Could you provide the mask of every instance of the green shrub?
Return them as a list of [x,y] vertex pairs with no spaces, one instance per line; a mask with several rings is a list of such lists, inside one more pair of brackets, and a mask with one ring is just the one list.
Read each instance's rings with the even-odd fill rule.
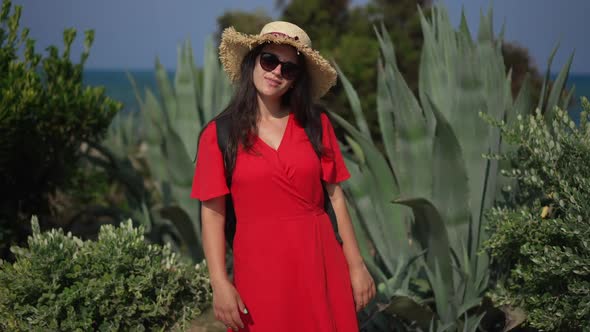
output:
[[[32,214],[49,215],[49,196],[58,188],[72,187],[70,181],[78,166],[81,142],[99,140],[104,135],[113,117],[122,105],[108,98],[103,87],[89,87],[83,85],[83,67],[89,55],[89,50],[94,38],[93,30],[85,33],[84,49],[81,55],[80,63],[76,64],[70,60],[71,47],[77,32],[72,29],[65,30],[63,35],[64,45],[61,53],[56,46],[48,47],[46,57],[36,53],[34,40],[28,37],[28,29],[19,29],[22,6],[12,7],[11,1],[3,0],[0,14],[0,127],[0,227],[11,231],[1,231],[0,256],[9,243],[25,239],[28,233],[25,229]],[[44,222],[50,218],[43,218]]]
[[93,330],[110,331],[121,331],[168,330],[182,326],[200,314],[211,302],[212,297],[205,262],[192,266],[181,262],[168,245],[162,247],[147,243],[143,238],[144,227],[134,228],[129,220],[117,228],[107,224],[101,228],[97,241],[83,241],[69,233],[65,236],[62,229],[41,233],[36,217],[32,218],[33,235],[28,238],[28,248],[15,247],[11,248],[17,259],[13,264],[0,261],[0,331],[89,331]]
[[527,310],[529,324],[538,329],[556,331],[580,331],[587,326],[590,318],[590,105],[584,97],[580,124],[576,125],[564,111],[558,110],[550,127],[540,114],[526,118],[519,117],[514,127],[498,124],[505,139],[518,147],[513,153],[505,154],[499,157],[511,162],[513,169],[503,170],[504,174],[517,180],[520,205],[517,209],[499,208],[492,209],[488,215],[490,220],[492,235],[487,243],[487,247],[492,256],[499,275],[499,283],[493,294],[495,301]]

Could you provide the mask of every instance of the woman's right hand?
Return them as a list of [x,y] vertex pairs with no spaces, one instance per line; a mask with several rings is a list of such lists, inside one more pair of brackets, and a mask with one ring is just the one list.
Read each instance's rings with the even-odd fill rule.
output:
[[244,328],[244,325],[240,317],[240,312],[247,314],[247,310],[241,299],[240,295],[229,279],[219,281],[213,285],[213,306],[216,319],[223,323],[226,326],[231,328],[236,331],[240,328]]

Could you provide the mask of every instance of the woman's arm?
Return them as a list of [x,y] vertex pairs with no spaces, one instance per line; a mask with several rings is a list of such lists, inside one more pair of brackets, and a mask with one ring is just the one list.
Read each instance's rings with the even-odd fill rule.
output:
[[227,326],[232,328],[236,331],[240,328],[245,328],[239,312],[247,313],[246,308],[241,298],[227,274],[225,258],[225,196],[220,196],[204,201],[203,201],[201,210],[202,226],[202,241],[209,272],[211,286],[213,290],[213,306],[216,319],[222,322]]
[[346,203],[345,197],[342,189],[339,184],[331,184],[327,183],[326,186],[337,220],[339,234],[343,242],[343,251],[348,264],[356,310],[358,311],[365,307],[376,294],[376,288],[373,279],[368,271],[360,252]]
[[229,280],[226,269],[225,254],[225,233],[224,229],[225,223],[225,196],[220,196],[202,202],[201,212],[202,226],[202,244],[209,271],[211,282],[213,289],[220,282]]
[[337,220],[338,231],[343,242],[343,250],[349,266],[352,267],[364,265],[363,259],[361,255],[355,235],[350,216],[348,211],[344,194],[340,184],[325,183]]

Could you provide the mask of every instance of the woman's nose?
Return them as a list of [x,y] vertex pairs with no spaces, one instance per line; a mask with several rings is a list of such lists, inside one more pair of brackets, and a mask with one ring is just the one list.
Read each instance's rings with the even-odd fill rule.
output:
[[277,67],[274,68],[272,72],[277,76],[282,77],[281,72],[282,64],[278,64]]

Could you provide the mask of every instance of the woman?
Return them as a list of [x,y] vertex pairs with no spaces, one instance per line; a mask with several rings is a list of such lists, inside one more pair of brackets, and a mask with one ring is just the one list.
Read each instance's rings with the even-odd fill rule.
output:
[[[237,226],[233,243],[234,271],[233,283],[227,275],[225,264],[225,195],[230,194],[225,175],[224,158],[218,144],[215,119],[205,126],[201,134],[191,197],[202,200],[202,240],[211,280],[215,316],[231,330],[258,332],[283,331],[338,332],[359,331],[355,312],[363,308],[375,294],[375,286],[359,252],[342,190],[338,183],[349,178],[329,117],[313,108],[313,102],[323,96],[336,81],[336,72],[320,54],[311,48],[311,41],[305,32],[294,24],[279,21],[267,24],[258,35],[244,35],[229,27],[223,32],[220,48],[220,58],[226,72],[238,86],[229,106],[216,119],[229,116],[232,128],[228,140],[228,151],[235,154],[235,163],[231,166],[231,197],[235,210]],[[342,245],[337,241],[330,219],[323,209],[323,188],[324,183],[335,213]]]

